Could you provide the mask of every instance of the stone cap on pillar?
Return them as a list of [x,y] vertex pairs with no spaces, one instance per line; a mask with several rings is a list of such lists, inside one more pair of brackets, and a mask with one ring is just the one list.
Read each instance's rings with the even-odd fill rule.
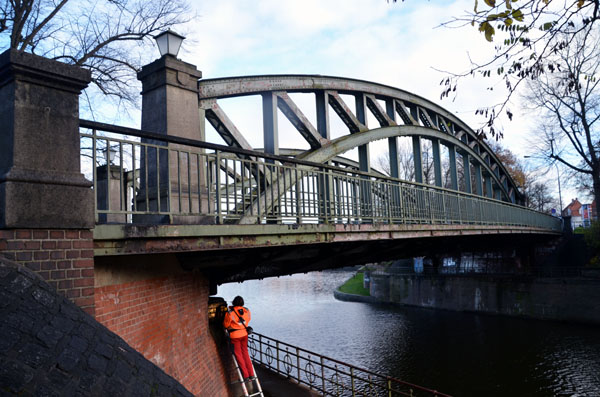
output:
[[78,228],[90,229],[94,226],[94,198],[90,183],[81,173],[79,119],[79,95],[91,80],[91,71],[31,54],[11,49],[0,54],[0,150],[0,228],[53,228],[57,229]]
[[168,85],[191,91],[197,94],[198,90],[197,82],[202,76],[202,72],[198,70],[196,66],[182,61],[170,55],[165,55],[155,61],[143,67],[141,71],[137,73],[137,77],[142,83],[142,95],[152,90]]
[[74,93],[79,94],[82,90],[86,88],[91,80],[91,71],[76,66],[66,64],[42,57],[13,49],[8,49],[0,55],[0,87],[14,80],[18,80]]

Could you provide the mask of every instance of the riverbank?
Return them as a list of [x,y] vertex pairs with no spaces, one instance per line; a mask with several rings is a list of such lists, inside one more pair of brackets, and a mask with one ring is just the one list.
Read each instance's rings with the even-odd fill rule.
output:
[[371,273],[370,280],[369,296],[344,293],[338,289],[334,293],[334,297],[339,300],[375,303],[390,303],[400,305],[479,313],[508,315],[508,316],[600,325],[600,278],[539,278],[528,276],[458,275],[390,274],[380,271]]

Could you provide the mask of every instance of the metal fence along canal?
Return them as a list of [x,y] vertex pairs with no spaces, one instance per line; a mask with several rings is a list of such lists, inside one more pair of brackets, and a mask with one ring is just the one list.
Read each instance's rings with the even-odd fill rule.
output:
[[253,361],[262,365],[279,374],[286,376],[287,378],[318,392],[325,396],[370,396],[374,397],[413,396],[431,396],[450,397],[449,395],[391,377],[382,375],[301,348],[260,334],[254,333],[249,336],[249,349]]

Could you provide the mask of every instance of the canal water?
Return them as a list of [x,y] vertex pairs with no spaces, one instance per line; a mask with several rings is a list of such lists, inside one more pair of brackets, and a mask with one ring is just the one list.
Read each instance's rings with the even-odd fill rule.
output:
[[600,327],[437,310],[339,301],[333,297],[333,291],[354,274],[353,270],[333,270],[239,283],[225,284],[218,287],[218,295],[230,302],[237,295],[243,296],[252,313],[251,325],[259,333],[361,367],[456,396],[600,396]]

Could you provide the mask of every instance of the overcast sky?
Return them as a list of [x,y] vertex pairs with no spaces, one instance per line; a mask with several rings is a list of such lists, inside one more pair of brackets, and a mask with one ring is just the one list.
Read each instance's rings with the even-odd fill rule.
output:
[[[445,75],[441,70],[460,72],[469,68],[469,58],[475,61],[487,59],[494,49],[471,25],[456,29],[438,27],[442,23],[473,8],[473,0],[411,0],[395,3],[384,0],[221,0],[215,1],[191,0],[198,16],[192,23],[182,29],[187,38],[178,58],[196,65],[202,71],[204,78],[265,74],[317,74],[356,78],[394,86],[417,94],[435,102],[455,114],[475,129],[482,120],[475,118],[474,111],[479,106],[498,102],[503,91],[501,82],[492,93],[486,90],[489,81],[469,78],[460,86],[457,98],[440,100],[440,82]],[[514,122],[502,122],[504,134],[503,144],[520,156],[535,154],[529,152],[526,138],[535,128],[535,115],[522,114],[518,103],[513,103],[510,108],[516,116]],[[252,145],[262,146],[260,103],[259,98],[252,104],[231,101],[223,105],[225,110],[234,114],[233,120]],[[282,147],[298,142],[299,135],[280,121],[280,140]],[[563,201],[568,202],[571,193],[563,192]],[[553,174],[549,183],[554,187],[557,174]],[[312,109],[301,109],[310,116]],[[375,155],[381,146],[375,145]]]

